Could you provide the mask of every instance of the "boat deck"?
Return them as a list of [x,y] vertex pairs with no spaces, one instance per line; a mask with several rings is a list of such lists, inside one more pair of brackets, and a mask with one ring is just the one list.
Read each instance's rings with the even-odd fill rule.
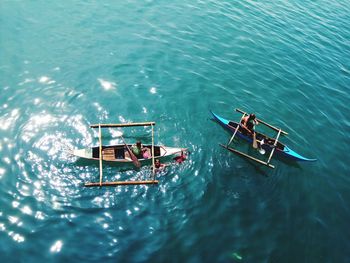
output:
[[[127,150],[125,146],[123,145],[120,145],[116,146],[103,146],[102,149],[102,154],[103,160],[108,161],[123,160],[123,159],[127,160],[131,160],[131,159]],[[93,147],[92,150],[92,157],[98,159],[99,157],[99,147]],[[154,146],[155,157],[157,157],[161,156],[161,151],[159,146]],[[145,145],[144,145],[144,147],[149,149],[151,153],[152,147],[153,146]],[[128,146],[131,147],[131,145]]]

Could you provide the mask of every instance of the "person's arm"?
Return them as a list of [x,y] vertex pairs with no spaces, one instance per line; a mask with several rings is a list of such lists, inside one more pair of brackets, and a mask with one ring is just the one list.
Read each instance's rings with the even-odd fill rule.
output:
[[241,127],[245,130],[250,134],[252,134],[252,132],[248,129],[247,124],[248,120],[247,119],[243,119],[241,123]]

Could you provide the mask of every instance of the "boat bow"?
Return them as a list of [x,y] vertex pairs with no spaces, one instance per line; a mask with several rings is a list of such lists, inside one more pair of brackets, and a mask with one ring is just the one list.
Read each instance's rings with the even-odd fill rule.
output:
[[289,156],[289,157],[294,158],[299,161],[308,161],[310,162],[317,161],[317,159],[313,159],[307,158],[299,154],[292,150],[287,146],[285,145],[283,152]]

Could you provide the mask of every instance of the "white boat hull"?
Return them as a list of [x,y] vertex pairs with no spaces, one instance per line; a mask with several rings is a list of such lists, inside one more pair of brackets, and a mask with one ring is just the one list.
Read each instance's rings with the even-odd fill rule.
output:
[[[131,163],[132,161],[130,157],[128,156],[128,152],[125,145],[119,145],[102,146],[102,152],[103,160],[106,161],[124,163]],[[160,146],[154,146],[155,154],[155,159],[164,158],[171,156],[177,155],[184,151],[188,149],[174,147]],[[95,160],[99,160],[99,147],[94,147],[90,148],[78,149],[73,150],[73,155],[77,156],[77,157],[86,159]],[[152,160],[152,156],[146,159],[144,158],[138,158],[139,161],[143,161]],[[150,153],[152,148],[151,145],[143,145],[150,149]],[[132,145],[127,145],[130,147]]]

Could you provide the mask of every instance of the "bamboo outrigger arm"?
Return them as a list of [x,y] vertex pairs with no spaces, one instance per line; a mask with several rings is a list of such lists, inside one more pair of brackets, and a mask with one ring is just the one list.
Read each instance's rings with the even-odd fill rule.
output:
[[143,122],[141,123],[130,123],[112,124],[94,124],[90,125],[90,128],[99,128],[97,127],[106,128],[121,127],[125,127],[142,126],[154,126],[155,124],[155,122]]
[[227,144],[227,146],[229,146],[233,140],[236,134],[240,127],[240,124],[242,120],[246,115],[246,113],[243,113],[243,114],[236,128],[235,129],[234,133]]
[[155,171],[156,173],[155,167],[155,163],[154,148],[154,125],[151,125],[152,129],[152,150],[151,148],[152,154],[151,152],[152,156],[152,170],[153,182],[155,179]]
[[[260,123],[261,123],[270,128],[276,131],[281,131],[282,134],[287,135],[288,135],[288,133],[282,130],[281,129],[269,124],[262,120],[257,118],[256,120]],[[237,108],[235,109],[238,113],[239,112],[243,114],[245,113],[246,115],[247,113]]]
[[277,145],[279,137],[281,133],[281,129],[280,129],[276,137],[274,144],[274,146],[267,161],[267,163],[270,163],[270,161],[273,155]]
[[101,182],[95,182],[85,183],[84,186],[87,187],[92,187],[107,186],[111,186],[128,185],[139,185],[154,184],[158,184],[158,180],[151,180],[147,181],[121,181],[109,182],[105,182],[99,183]]
[[102,157],[103,159],[102,152],[102,138],[101,127],[99,124],[99,164],[100,176],[100,180],[99,184],[101,187],[102,183],[103,170],[102,163]]
[[233,148],[229,147],[226,145],[220,144],[220,146],[221,146],[232,152],[247,158],[261,164],[265,165],[270,168],[274,169],[275,167],[275,166],[261,160],[253,157],[249,155],[239,151]]

